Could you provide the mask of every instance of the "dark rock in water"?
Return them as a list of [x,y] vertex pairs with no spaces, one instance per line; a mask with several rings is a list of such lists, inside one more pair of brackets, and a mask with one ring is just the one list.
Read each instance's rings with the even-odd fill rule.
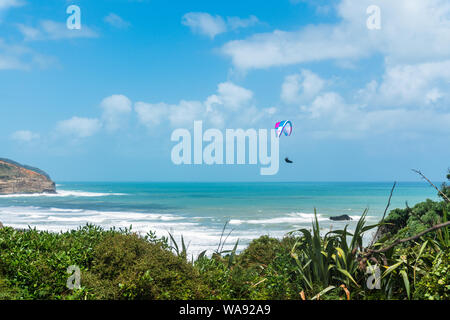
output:
[[6,159],[0,159],[0,195],[13,194],[50,193],[56,193],[55,184],[46,173],[39,169],[22,165],[16,162]]
[[337,221],[348,221],[353,219],[350,216],[346,215],[340,215],[342,216],[338,216],[330,217],[330,220]]

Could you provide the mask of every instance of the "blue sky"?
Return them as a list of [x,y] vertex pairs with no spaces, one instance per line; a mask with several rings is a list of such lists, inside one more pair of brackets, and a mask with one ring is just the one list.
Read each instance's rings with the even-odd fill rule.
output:
[[[450,158],[450,4],[443,0],[375,0],[353,0],[203,1],[131,0],[63,1],[0,0],[0,156],[43,168],[57,181],[367,181],[419,180],[410,168],[420,169],[433,180],[442,180]],[[294,127],[293,136],[280,140],[280,157],[290,156],[295,165],[281,164],[277,176],[259,176],[259,166],[175,166],[169,157],[175,143],[170,141],[171,132],[177,128],[191,128],[194,120],[203,120],[205,128],[272,128],[277,121],[291,119]],[[369,30],[366,25],[367,7],[376,3],[381,11],[381,30]],[[67,30],[68,5],[78,5],[81,10],[81,30]]]

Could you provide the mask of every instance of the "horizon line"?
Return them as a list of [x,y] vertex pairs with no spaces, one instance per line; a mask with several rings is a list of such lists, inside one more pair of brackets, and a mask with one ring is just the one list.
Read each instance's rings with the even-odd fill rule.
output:
[[[395,183],[393,182],[402,183],[421,182],[426,184],[430,184],[426,181],[418,180],[400,180],[396,181],[392,180],[315,180],[293,181],[257,181],[253,180],[233,181],[212,181],[204,180],[206,181],[180,180],[54,180],[55,183]],[[434,183],[440,184],[445,183],[445,181],[431,181]]]

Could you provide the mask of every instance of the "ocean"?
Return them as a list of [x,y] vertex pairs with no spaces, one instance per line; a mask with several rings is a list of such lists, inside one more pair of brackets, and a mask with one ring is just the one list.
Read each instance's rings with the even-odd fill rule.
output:
[[[167,236],[169,231],[179,240],[181,235],[189,245],[188,250],[192,255],[207,249],[210,253],[217,248],[224,225],[228,222],[227,233],[232,231],[227,240],[225,248],[231,248],[239,238],[240,250],[252,240],[262,235],[281,237],[287,233],[301,228],[310,227],[316,208],[322,231],[340,228],[348,224],[350,229],[354,226],[365,209],[368,208],[368,223],[377,223],[382,216],[392,187],[392,182],[306,182],[284,183],[142,183],[62,182],[57,184],[58,193],[54,195],[43,194],[29,195],[8,195],[0,196],[0,220],[4,225],[19,228],[32,228],[57,232],[69,230],[90,223],[107,228],[113,227],[120,228],[132,226],[132,230],[144,234],[151,230],[159,236]],[[404,208],[406,202],[411,206],[428,198],[434,200],[438,199],[436,190],[424,182],[399,182],[394,192],[390,208]],[[352,217],[352,221],[338,222],[330,221],[329,216],[346,214]]]

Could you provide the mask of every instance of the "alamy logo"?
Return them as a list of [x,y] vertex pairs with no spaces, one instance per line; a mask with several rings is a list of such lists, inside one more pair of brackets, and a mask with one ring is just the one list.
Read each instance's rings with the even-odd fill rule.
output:
[[368,29],[371,30],[380,30],[381,28],[381,10],[379,6],[375,5],[372,5],[367,8],[366,12],[369,16],[366,23]]
[[72,290],[81,288],[81,271],[79,267],[75,265],[72,265],[67,268],[67,273],[71,275],[67,279],[66,285],[68,289]]
[[367,288],[370,290],[377,289],[381,289],[381,282],[380,284],[381,278],[381,272],[379,267],[377,266],[368,266],[366,272],[366,274],[370,274],[366,282]]
[[66,13],[71,15],[67,18],[66,24],[68,29],[71,30],[75,30],[73,29],[80,30],[81,28],[81,10],[79,6],[75,5],[69,5],[71,6],[67,7]]
[[[260,175],[274,175],[278,173],[279,167],[279,139],[274,129],[270,130],[270,141],[269,140],[267,129],[248,129],[244,131],[243,129],[226,129],[225,134],[225,150],[224,147],[224,136],[221,130],[215,129],[209,129],[203,132],[203,125],[202,121],[194,121],[193,140],[189,130],[185,129],[178,129],[174,130],[171,136],[171,141],[180,142],[173,147],[171,154],[172,162],[177,165],[183,164],[188,165],[194,164],[199,165],[203,164],[210,165],[232,165],[236,164],[240,165],[247,164],[254,165],[258,164],[258,159],[260,165],[265,166],[260,168]],[[270,154],[269,156],[268,143],[270,142]],[[203,145],[204,141],[208,143],[205,147]],[[248,157],[248,163],[245,161]]]

